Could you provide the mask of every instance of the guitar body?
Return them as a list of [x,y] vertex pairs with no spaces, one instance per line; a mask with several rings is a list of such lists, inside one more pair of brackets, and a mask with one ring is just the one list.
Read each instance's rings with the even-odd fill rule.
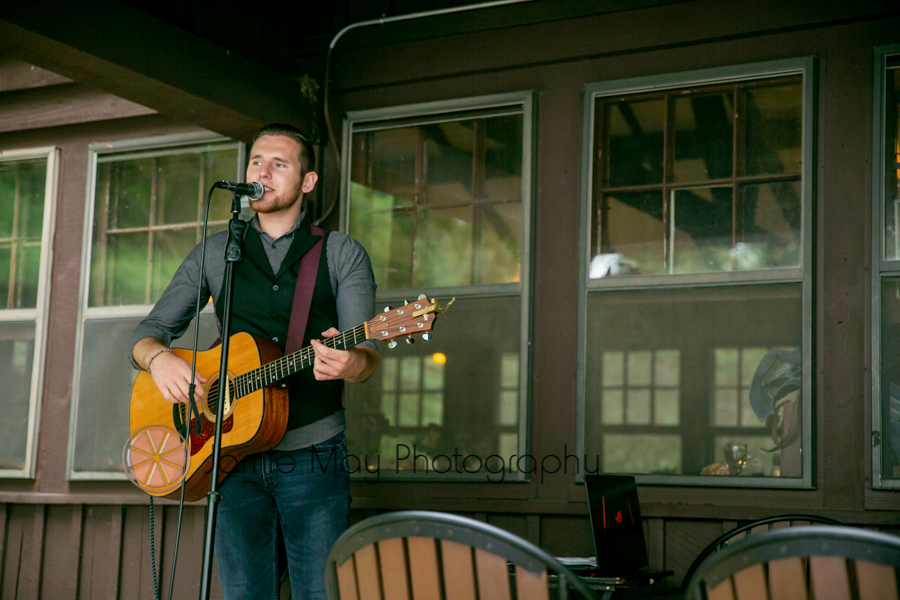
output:
[[[271,449],[280,442],[286,430],[288,415],[288,391],[273,384],[233,400],[226,401],[219,474],[219,482],[247,455]],[[204,386],[208,397],[198,403],[203,433],[198,437],[195,417],[190,417],[190,459],[184,482],[186,501],[201,500],[209,490],[212,465],[212,454],[221,350],[219,346],[210,350],[197,353],[196,371],[209,380]],[[132,435],[147,426],[161,426],[179,431],[186,439],[184,414],[190,407],[171,403],[163,397],[147,371],[140,371],[133,386],[130,408],[130,430]],[[242,375],[280,358],[282,354],[280,348],[271,341],[244,333],[231,336],[228,363],[229,379]],[[155,463],[155,471],[148,472],[147,478],[156,477],[156,481],[165,482],[180,477],[180,466],[184,464],[184,455],[182,451],[170,461],[162,460]],[[180,485],[173,490],[156,491],[156,485],[139,486],[153,496],[177,499],[180,495]],[[192,351],[173,348],[175,355],[191,363]]]

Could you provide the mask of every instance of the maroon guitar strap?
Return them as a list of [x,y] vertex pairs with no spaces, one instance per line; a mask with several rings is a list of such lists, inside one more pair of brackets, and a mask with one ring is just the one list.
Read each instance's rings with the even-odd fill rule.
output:
[[325,237],[325,231],[314,225],[310,225],[310,235],[322,236],[303,256],[301,260],[296,284],[288,330],[285,353],[286,355],[301,349],[309,315]]

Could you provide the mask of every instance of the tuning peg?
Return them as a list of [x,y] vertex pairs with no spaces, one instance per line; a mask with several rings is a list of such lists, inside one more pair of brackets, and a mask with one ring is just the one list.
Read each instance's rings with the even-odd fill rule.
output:
[[392,310],[390,306],[386,306],[383,312],[385,312],[386,313],[391,311]]
[[404,306],[408,305],[409,303],[409,301],[408,300],[404,300]]
[[410,336],[405,338],[408,345],[412,345],[414,343],[414,339]]
[[426,299],[428,297],[424,294],[420,294],[417,299],[420,300]]
[[392,349],[396,348],[398,344],[396,340],[390,340],[392,341],[388,342],[388,346],[391,350]]
[[430,333],[426,333],[422,334],[422,339],[425,341],[430,341],[432,336],[431,335]]

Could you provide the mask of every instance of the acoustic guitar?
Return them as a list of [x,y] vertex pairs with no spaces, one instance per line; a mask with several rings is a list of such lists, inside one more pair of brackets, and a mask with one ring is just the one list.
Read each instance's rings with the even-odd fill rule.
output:
[[[188,405],[166,401],[147,371],[140,371],[132,388],[130,410],[130,436],[123,453],[123,465],[132,482],[154,497],[178,498],[183,484],[186,502],[200,500],[209,490],[212,465],[212,447],[218,403],[221,346],[197,354],[196,371],[209,380],[203,385],[207,395],[196,402],[201,416],[199,426]],[[239,332],[230,338],[219,478],[220,482],[245,456],[274,448],[284,436],[288,420],[288,384],[278,382],[314,364],[315,354],[312,345],[285,356],[273,341]],[[441,308],[436,301],[422,297],[395,309],[387,308],[373,319],[322,341],[326,346],[343,350],[369,339],[387,341],[393,349],[398,338],[421,333],[427,341],[437,316],[451,305]],[[174,348],[173,353],[190,363],[193,352]]]

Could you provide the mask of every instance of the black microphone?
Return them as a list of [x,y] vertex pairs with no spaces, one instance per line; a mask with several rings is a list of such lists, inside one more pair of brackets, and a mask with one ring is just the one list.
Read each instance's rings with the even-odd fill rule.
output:
[[227,190],[239,195],[247,196],[249,200],[256,200],[262,197],[265,192],[264,187],[260,182],[256,181],[245,183],[236,183],[225,181],[219,181],[214,186],[218,188]]

